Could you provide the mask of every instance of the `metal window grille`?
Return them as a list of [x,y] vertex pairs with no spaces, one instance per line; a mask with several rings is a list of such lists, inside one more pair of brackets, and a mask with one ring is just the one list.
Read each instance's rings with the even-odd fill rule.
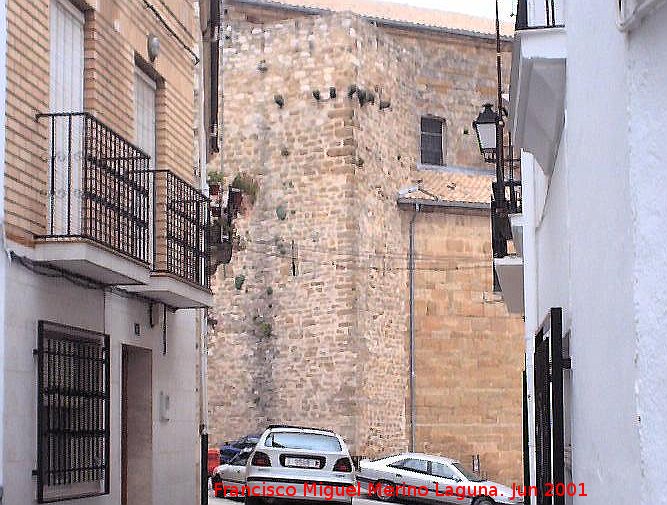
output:
[[120,253],[145,263],[149,262],[149,242],[150,180],[148,172],[150,157],[93,116],[83,112],[39,114],[38,119],[47,119],[49,123],[50,143],[48,148],[49,174],[47,212],[47,233],[39,237],[44,239],[83,238],[99,243]]
[[563,27],[562,19],[559,19],[559,10],[556,4],[556,0],[536,0],[535,7],[534,16],[540,20],[531,24],[529,21],[528,8],[528,0],[518,0],[515,26],[515,30],[538,29],[542,28]]
[[445,123],[443,119],[431,117],[421,117],[421,161],[423,164],[438,165],[444,165],[444,145]]
[[538,495],[536,501],[537,505],[565,505],[565,496],[546,496],[547,483],[557,484],[561,483],[565,484],[565,468],[563,378],[563,370],[569,367],[563,357],[562,330],[562,308],[552,308],[536,335],[534,361],[535,397],[536,475]]
[[109,387],[110,383],[109,340],[108,335],[40,320],[38,328],[38,415],[37,502],[46,503],[105,494],[109,494],[109,410],[110,405]]

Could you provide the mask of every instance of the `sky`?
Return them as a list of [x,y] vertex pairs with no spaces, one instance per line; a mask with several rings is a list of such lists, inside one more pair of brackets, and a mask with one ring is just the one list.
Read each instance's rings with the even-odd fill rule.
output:
[[[456,12],[495,19],[495,0],[384,0],[396,3],[408,4],[413,6],[439,9],[449,11]],[[507,22],[511,20],[510,14],[515,11],[516,0],[500,0],[501,19]]]

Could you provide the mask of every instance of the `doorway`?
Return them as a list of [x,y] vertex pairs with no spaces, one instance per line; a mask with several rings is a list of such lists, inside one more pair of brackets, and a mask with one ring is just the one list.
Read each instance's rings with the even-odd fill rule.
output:
[[121,433],[121,505],[152,505],[152,466],[153,452],[152,429],[152,354],[150,350],[123,344],[122,349]]

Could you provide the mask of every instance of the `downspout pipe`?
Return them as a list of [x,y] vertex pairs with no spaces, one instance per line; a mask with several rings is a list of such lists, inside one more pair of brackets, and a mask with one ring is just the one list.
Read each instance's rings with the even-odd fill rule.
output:
[[218,153],[220,149],[218,140],[219,136],[219,96],[220,56],[220,32],[221,8],[224,4],[224,0],[211,0],[210,5],[209,31],[210,41],[210,80],[211,82],[209,112],[210,113],[209,122],[210,126],[208,147],[210,153]]
[[409,378],[410,400],[410,442],[409,447],[411,452],[415,452],[416,442],[416,394],[415,353],[415,312],[414,308],[415,290],[415,224],[417,216],[420,210],[420,203],[415,203],[413,215],[410,220],[409,231]]

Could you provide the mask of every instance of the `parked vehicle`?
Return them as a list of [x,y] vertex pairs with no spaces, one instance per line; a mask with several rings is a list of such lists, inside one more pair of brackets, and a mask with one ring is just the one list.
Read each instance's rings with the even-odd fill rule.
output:
[[257,443],[261,434],[250,434],[233,441],[220,446],[220,464],[224,464],[227,463],[243,449],[249,448],[252,449]]
[[208,448],[208,461],[207,466],[208,472],[208,476],[211,477],[216,466],[219,466],[220,452],[218,448]]
[[482,478],[466,469],[459,461],[444,457],[418,453],[406,453],[373,460],[362,460],[359,465],[358,481],[362,487],[368,490],[371,496],[384,501],[421,501],[435,503],[479,505],[510,504],[514,505],[523,503],[523,498],[519,497],[513,498],[514,493],[512,488]]
[[[267,497],[277,500],[288,498],[314,501],[325,500],[351,504],[352,497],[344,493],[329,497],[328,492],[347,490],[356,483],[351,457],[343,439],[333,431],[323,429],[288,426],[270,426],[262,435],[253,452],[246,469],[246,482],[253,490],[246,498],[246,505],[258,505]],[[288,495],[292,489],[295,495]]]
[[212,471],[211,482],[216,497],[225,497],[225,485],[235,489],[229,495],[233,497],[238,496],[243,496],[244,492],[243,487],[246,482],[246,465],[249,457],[252,452],[253,448],[244,448],[227,463],[218,466]]

